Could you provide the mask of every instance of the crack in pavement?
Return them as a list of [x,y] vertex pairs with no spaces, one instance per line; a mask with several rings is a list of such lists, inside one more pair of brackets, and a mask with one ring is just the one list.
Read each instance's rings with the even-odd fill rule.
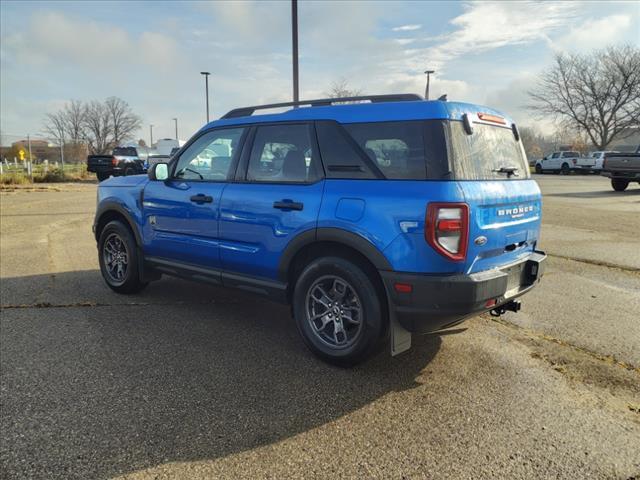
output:
[[604,261],[595,260],[583,258],[562,255],[546,252],[547,256],[551,257],[583,263],[597,266],[601,266],[609,268],[616,269],[636,274],[640,274],[640,268],[624,266]]
[[80,302],[53,304],[49,302],[41,302],[29,304],[4,304],[0,305],[0,310],[9,309],[28,309],[61,308],[76,308],[99,307],[133,307],[156,306],[187,305],[237,305],[242,303],[239,301],[205,301],[201,302],[185,301],[163,302],[141,302],[119,303],[102,303],[87,301],[85,302]]
[[636,373],[640,375],[640,366],[636,366],[626,362],[619,360],[613,355],[604,355],[591,350],[543,333],[534,331],[514,324],[498,317],[490,317],[490,320],[499,324],[510,328],[524,334],[530,338],[547,341],[573,350],[587,355],[592,358],[598,360],[607,364],[616,366]]

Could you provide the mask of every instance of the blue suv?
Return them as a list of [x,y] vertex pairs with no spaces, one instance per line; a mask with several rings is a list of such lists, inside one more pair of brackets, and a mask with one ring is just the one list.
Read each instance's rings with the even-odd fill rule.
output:
[[[370,356],[385,340],[402,334],[434,332],[488,310],[495,315],[520,309],[517,298],[536,285],[542,274],[545,254],[537,250],[541,220],[541,192],[531,177],[517,127],[505,114],[483,106],[445,101],[425,101],[417,95],[380,95],[238,108],[202,128],[168,163],[156,163],[145,176],[115,177],[100,184],[94,228],[102,274],[108,286],[119,293],[136,293],[163,274],[246,290],[291,305],[296,324],[306,345],[321,358],[338,365],[352,365]],[[254,115],[259,109],[293,107],[281,113]]]

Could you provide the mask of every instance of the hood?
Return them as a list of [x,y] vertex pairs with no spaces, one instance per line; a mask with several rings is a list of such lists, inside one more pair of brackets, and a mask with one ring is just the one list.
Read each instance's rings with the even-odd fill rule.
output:
[[115,177],[111,177],[104,181],[99,184],[100,187],[132,187],[144,184],[149,180],[147,174],[140,174],[138,175],[123,176]]

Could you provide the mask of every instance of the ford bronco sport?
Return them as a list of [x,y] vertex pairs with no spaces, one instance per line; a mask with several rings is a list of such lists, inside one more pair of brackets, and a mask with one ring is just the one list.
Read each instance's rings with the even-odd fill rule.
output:
[[[119,293],[134,293],[165,274],[241,289],[291,304],[297,326],[306,345],[321,358],[338,365],[352,365],[367,358],[389,337],[392,345],[406,334],[434,332],[486,311],[496,315],[520,309],[517,298],[535,286],[542,275],[545,255],[536,249],[540,231],[541,195],[537,183],[531,179],[516,125],[506,115],[489,108],[463,103],[424,100],[416,95],[379,95],[238,108],[202,128],[169,162],[152,165],[147,176],[114,177],[100,184],[94,228],[102,274],[108,286]],[[281,113],[255,115],[257,109],[295,107]]]

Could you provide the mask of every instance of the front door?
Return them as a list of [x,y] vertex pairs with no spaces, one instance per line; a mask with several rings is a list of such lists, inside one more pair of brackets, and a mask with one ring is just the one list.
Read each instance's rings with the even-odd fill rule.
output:
[[257,126],[250,154],[243,158],[244,168],[240,181],[228,185],[223,194],[220,210],[220,255],[226,281],[232,281],[231,275],[239,275],[249,281],[258,279],[277,280],[279,263],[282,253],[289,242],[299,234],[315,230],[323,192],[322,171],[314,141],[313,128],[311,124],[298,123]]
[[244,128],[229,128],[209,131],[199,136],[184,150],[173,164],[172,174],[167,181],[149,181],[144,191],[143,208],[144,222],[143,235],[145,256],[152,259],[180,263],[210,269],[218,269],[220,265],[219,248],[219,217],[220,199],[234,168],[243,138]]

